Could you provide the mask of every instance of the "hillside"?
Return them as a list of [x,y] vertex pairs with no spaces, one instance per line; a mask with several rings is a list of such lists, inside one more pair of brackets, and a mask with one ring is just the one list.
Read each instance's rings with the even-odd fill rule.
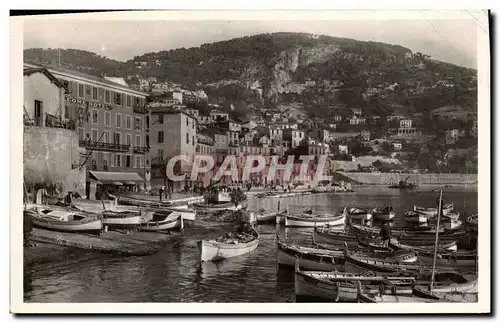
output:
[[[245,37],[193,47],[144,54],[126,62],[115,61],[89,52],[76,50],[61,50],[61,65],[97,75],[119,76],[136,75],[143,77],[155,76],[161,81],[167,80],[184,85],[188,89],[203,88],[212,101],[232,103],[243,109],[250,103],[271,108],[285,105],[301,105],[309,116],[327,119],[347,107],[361,107],[367,115],[386,115],[394,112],[396,107],[402,113],[427,113],[446,105],[459,105],[471,113],[476,112],[477,101],[476,78],[477,71],[436,61],[421,53],[413,53],[408,49],[401,46],[300,33],[276,33]],[[24,53],[26,59],[52,64],[59,62],[58,50],[27,49]]]

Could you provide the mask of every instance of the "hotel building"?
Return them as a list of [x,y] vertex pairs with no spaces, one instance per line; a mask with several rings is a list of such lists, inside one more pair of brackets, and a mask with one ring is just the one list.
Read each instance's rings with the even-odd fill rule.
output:
[[[129,88],[125,82],[119,82],[58,67],[45,68],[64,86],[65,92],[61,111],[57,110],[54,115],[60,116],[63,122],[74,122],[79,138],[79,145],[87,150],[86,166],[88,171],[87,176],[87,182],[108,182],[113,183],[120,182],[125,185],[146,184],[149,180],[150,162],[146,155],[149,149],[149,132],[150,122],[148,112],[145,108],[147,94]],[[38,65],[25,63],[23,68],[40,68]]]

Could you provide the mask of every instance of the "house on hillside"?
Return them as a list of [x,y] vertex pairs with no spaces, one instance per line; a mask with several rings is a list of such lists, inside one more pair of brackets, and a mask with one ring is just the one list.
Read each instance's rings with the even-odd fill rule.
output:
[[363,141],[370,141],[370,136],[371,134],[369,130],[362,130],[360,134],[362,142]]
[[349,121],[351,125],[362,125],[366,123],[366,119],[363,117],[359,117],[355,115],[349,120]]
[[338,149],[339,153],[348,154],[348,146],[346,145],[338,145]]
[[351,108],[351,111],[354,116],[361,116],[362,114],[362,109],[360,108]]

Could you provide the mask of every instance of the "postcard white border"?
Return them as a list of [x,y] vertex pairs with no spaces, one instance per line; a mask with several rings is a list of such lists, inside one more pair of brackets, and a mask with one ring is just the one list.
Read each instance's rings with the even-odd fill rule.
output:
[[[11,312],[16,313],[252,313],[436,313],[477,313],[490,311],[490,245],[490,194],[490,67],[489,36],[486,32],[489,28],[486,11],[469,10],[477,20],[478,75],[479,169],[478,202],[480,218],[479,225],[479,270],[480,274],[478,283],[479,293],[479,303],[444,304],[342,304],[258,303],[226,304],[214,303],[23,303],[23,276],[22,263],[18,258],[23,255],[22,242],[22,181],[23,173],[22,146],[21,141],[13,138],[22,138],[22,108],[22,64],[23,34],[22,21],[20,17],[10,19],[10,52],[11,138],[10,157],[11,165],[10,190],[11,194],[10,227],[11,238],[10,281]],[[376,10],[351,11],[274,10],[272,11],[186,11],[80,14],[69,17],[56,17],[61,19],[110,20],[120,19],[133,20],[280,20],[380,20],[409,19],[474,19],[464,11],[437,10],[425,10],[411,11],[392,10],[388,11]],[[46,19],[47,17],[30,18],[27,19]]]

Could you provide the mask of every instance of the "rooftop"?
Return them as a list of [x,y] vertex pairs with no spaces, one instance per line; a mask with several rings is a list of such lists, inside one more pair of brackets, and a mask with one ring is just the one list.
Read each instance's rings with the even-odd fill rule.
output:
[[33,68],[46,68],[50,72],[55,74],[60,73],[69,74],[73,76],[96,82],[101,84],[118,88],[134,93],[139,94],[145,96],[149,95],[146,93],[134,90],[128,87],[110,80],[103,77],[99,77],[94,75],[88,74],[73,70],[61,67],[51,66],[53,65],[43,66],[38,63],[30,61],[26,61],[24,64],[24,67]]

